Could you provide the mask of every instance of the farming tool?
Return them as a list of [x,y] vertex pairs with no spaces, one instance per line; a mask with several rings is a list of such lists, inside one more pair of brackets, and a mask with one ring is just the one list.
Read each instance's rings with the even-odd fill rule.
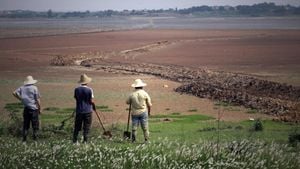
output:
[[71,115],[71,116],[68,117],[61,122],[61,124],[58,129],[61,130],[64,128],[66,122],[71,119],[74,118],[75,112],[74,110],[72,114]]
[[129,127],[130,119],[131,107],[131,103],[129,106],[128,118],[127,125],[127,129],[128,130],[124,131],[123,136],[126,141],[128,138],[128,141],[131,137],[131,132],[129,132]]
[[93,110],[94,110],[97,117],[102,128],[104,132],[103,131],[103,136],[106,136],[110,138],[112,137],[112,135],[111,131],[106,130],[104,126],[98,113],[96,109],[96,105],[93,103],[92,102]]

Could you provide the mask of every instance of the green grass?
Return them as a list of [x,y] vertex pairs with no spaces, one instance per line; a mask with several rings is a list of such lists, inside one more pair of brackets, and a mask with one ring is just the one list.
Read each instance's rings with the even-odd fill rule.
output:
[[207,116],[198,114],[188,115],[181,115],[181,113],[180,113],[177,112],[173,113],[169,115],[155,115],[150,117],[150,121],[152,119],[161,118],[159,119],[163,118],[167,118],[174,119],[175,122],[181,121],[179,122],[183,123],[187,123],[203,120],[207,120],[214,119],[214,118]]
[[4,108],[8,111],[11,112],[21,112],[24,107],[23,104],[18,102],[19,103],[10,103],[6,104]]
[[[199,114],[194,114],[186,115],[180,112],[174,112],[170,114],[156,115],[151,116],[149,120],[150,138],[151,144],[141,144],[143,140],[142,128],[138,128],[137,144],[132,144],[126,141],[122,140],[122,135],[125,128],[125,124],[106,125],[106,129],[113,133],[113,139],[102,139],[102,129],[97,125],[91,129],[90,138],[90,143],[76,146],[71,143],[72,131],[74,123],[72,119],[66,122],[65,128],[59,129],[62,121],[71,115],[73,108],[62,108],[50,107],[45,109],[41,116],[42,128],[37,142],[33,142],[30,138],[27,144],[22,144],[20,136],[15,136],[5,131],[7,127],[2,122],[0,126],[0,153],[0,168],[26,168],[30,167],[41,168],[51,167],[58,168],[97,168],[100,166],[106,168],[185,168],[229,168],[233,169],[242,168],[265,168],[296,169],[299,165],[300,149],[298,144],[289,145],[288,142],[289,135],[299,129],[299,125],[268,120],[262,121],[264,131],[257,131],[250,130],[255,121],[230,122],[218,121],[211,117]],[[21,118],[21,104],[12,104],[7,105],[7,109],[20,110],[15,114]],[[106,110],[110,108],[107,106],[99,106],[98,109]],[[164,121],[164,119],[170,119],[170,121]],[[217,153],[217,147],[219,147],[219,153]]]
[[214,108],[216,110],[221,108],[227,111],[237,111],[235,112],[241,111],[240,107],[234,105],[230,103],[224,102],[215,102],[214,105],[213,109]]
[[250,109],[246,111],[246,113],[253,114],[258,113],[258,110],[256,109]]
[[109,106],[105,105],[99,105],[101,106],[96,106],[96,109],[102,112],[113,112],[113,109],[110,109]]
[[[211,117],[199,114],[184,115],[182,112],[174,112],[167,115],[152,115],[149,120],[149,126],[151,135],[151,139],[155,140],[162,137],[166,137],[171,140],[178,140],[192,143],[201,140],[216,140],[220,135],[220,139],[225,140],[250,139],[256,140],[256,139],[268,141],[284,142],[288,142],[288,135],[296,128],[300,126],[298,125],[268,120],[262,121],[264,130],[258,132],[250,131],[254,123],[253,121],[232,122],[225,122],[221,121],[219,124],[219,131],[217,120]],[[44,113],[40,116],[42,124],[42,127],[46,127],[50,125],[60,125],[63,120],[71,116],[74,110],[73,108],[65,108],[49,107],[44,109]],[[5,106],[7,110],[13,110],[19,118],[22,118],[22,112],[23,106],[19,103],[10,103]],[[121,137],[125,127],[125,124],[119,124],[114,130],[114,134]],[[96,108],[103,112],[112,110],[107,105],[101,105]],[[142,130],[139,128],[138,140],[143,140]],[[102,132],[97,128],[92,129],[92,133],[95,129],[96,136]],[[68,123],[73,123],[73,121],[69,119]],[[107,127],[112,129],[111,126],[107,126]]]
[[42,109],[45,111],[58,111],[60,109],[56,107],[48,107],[46,108]]
[[298,169],[300,164],[298,147],[290,147],[284,144],[272,143],[267,143],[260,141],[243,140],[227,142],[227,141],[218,143],[210,141],[199,141],[194,144],[190,144],[185,142],[175,141],[160,138],[149,144],[132,144],[122,140],[115,138],[108,140],[103,139],[100,137],[91,139],[88,144],[74,145],[68,140],[63,139],[59,140],[50,140],[24,144],[14,138],[0,138],[0,153],[0,168],[88,168],[112,168],[129,169],[133,168],[142,169],[150,169],[154,168],[161,169],[170,168],[174,169],[191,168],[202,168],[206,169],[213,168],[233,169],[248,168],[267,168],[290,169]]
[[199,110],[195,109],[189,109],[188,112],[197,112]]

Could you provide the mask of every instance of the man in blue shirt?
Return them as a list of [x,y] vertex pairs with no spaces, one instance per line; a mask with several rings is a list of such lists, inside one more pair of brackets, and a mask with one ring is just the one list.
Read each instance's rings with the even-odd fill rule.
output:
[[83,124],[83,132],[84,142],[87,142],[88,138],[88,134],[91,126],[92,120],[92,109],[93,99],[94,97],[92,88],[91,88],[86,85],[92,81],[92,79],[85,74],[84,74],[80,76],[79,84],[81,85],[79,87],[75,88],[74,95],[75,100],[76,98],[76,113],[74,130],[73,137],[73,143],[77,143],[77,138],[80,130],[81,130]]
[[13,96],[14,96],[22,102],[24,106],[23,117],[23,130],[22,132],[23,136],[23,140],[25,143],[30,125],[30,121],[33,129],[33,139],[36,140],[37,138],[37,132],[39,128],[39,116],[41,107],[40,104],[40,94],[37,87],[36,88],[35,83],[37,83],[37,80],[34,80],[32,76],[27,76],[23,86],[20,87],[13,92]]

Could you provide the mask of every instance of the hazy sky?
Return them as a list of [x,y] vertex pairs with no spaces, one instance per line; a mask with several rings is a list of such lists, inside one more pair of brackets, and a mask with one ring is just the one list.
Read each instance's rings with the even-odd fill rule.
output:
[[132,9],[159,9],[176,8],[174,7],[183,8],[187,8],[193,6],[207,5],[211,6],[220,5],[229,5],[234,6],[242,4],[243,5],[251,5],[255,3],[268,2],[274,2],[281,5],[284,4],[290,4],[296,6],[300,6],[300,0],[0,0],[0,10],[13,10],[18,9],[40,11],[45,11],[51,9],[54,11],[84,11],[86,10],[95,11],[111,9],[115,10]]

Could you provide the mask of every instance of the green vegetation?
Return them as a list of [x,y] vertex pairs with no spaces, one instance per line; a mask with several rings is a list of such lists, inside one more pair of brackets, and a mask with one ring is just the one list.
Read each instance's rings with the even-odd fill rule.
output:
[[246,111],[246,113],[253,114],[257,113],[259,111],[256,109],[248,109],[250,110]]
[[259,119],[255,120],[255,121],[253,125],[253,130],[256,131],[263,131],[263,125],[260,119]]
[[[125,124],[115,124],[111,126],[106,126],[113,134],[113,139],[106,139],[102,138],[102,131],[100,127],[96,127],[92,128],[90,136],[91,138],[89,144],[73,145],[71,141],[74,118],[71,118],[63,123],[61,122],[69,118],[72,113],[73,109],[69,108],[45,108],[41,116],[42,126],[37,143],[31,140],[24,144],[21,143],[20,133],[10,131],[20,131],[21,125],[21,107],[17,104],[7,104],[6,109],[14,109],[13,105],[18,105],[18,111],[13,112],[11,116],[11,124],[0,123],[0,162],[0,168],[46,168],[51,166],[51,168],[97,168],[100,166],[104,168],[229,168],[233,169],[238,168],[263,168],[296,169],[300,164],[300,140],[297,140],[299,136],[299,125],[268,120],[245,121],[239,122],[228,122],[220,121],[208,116],[197,114],[185,115],[179,112],[151,116],[149,120],[151,143],[147,144],[141,144],[143,137],[141,129],[138,129],[138,143],[133,144],[122,140],[122,135],[125,128]],[[109,109],[109,106],[99,106],[98,109]],[[257,127],[263,127],[263,130],[254,130],[255,125]]]
[[154,168],[161,169],[170,168],[174,169],[181,168],[202,168],[206,169],[213,168],[233,169],[248,168],[267,168],[290,169],[296,169],[300,166],[299,152],[295,152],[295,149],[286,145],[275,143],[266,144],[261,141],[249,141],[245,140],[219,143],[202,141],[192,144],[188,144],[184,142],[172,141],[165,139],[158,139],[149,144],[131,144],[117,139],[105,140],[98,138],[92,139],[89,144],[75,145],[71,144],[69,140],[60,140],[23,144],[17,141],[13,138],[0,139],[0,152],[0,168],[93,168],[112,168],[123,169],[137,168],[150,169]]
[[188,112],[197,112],[199,110],[195,109],[192,109],[188,110]]
[[109,106],[105,105],[100,105],[102,106],[96,106],[96,109],[99,109],[99,111],[104,112],[113,112],[113,109],[110,109]]
[[24,107],[22,103],[10,103],[6,104],[4,108],[8,111],[11,112],[18,112],[22,111],[22,110]]

